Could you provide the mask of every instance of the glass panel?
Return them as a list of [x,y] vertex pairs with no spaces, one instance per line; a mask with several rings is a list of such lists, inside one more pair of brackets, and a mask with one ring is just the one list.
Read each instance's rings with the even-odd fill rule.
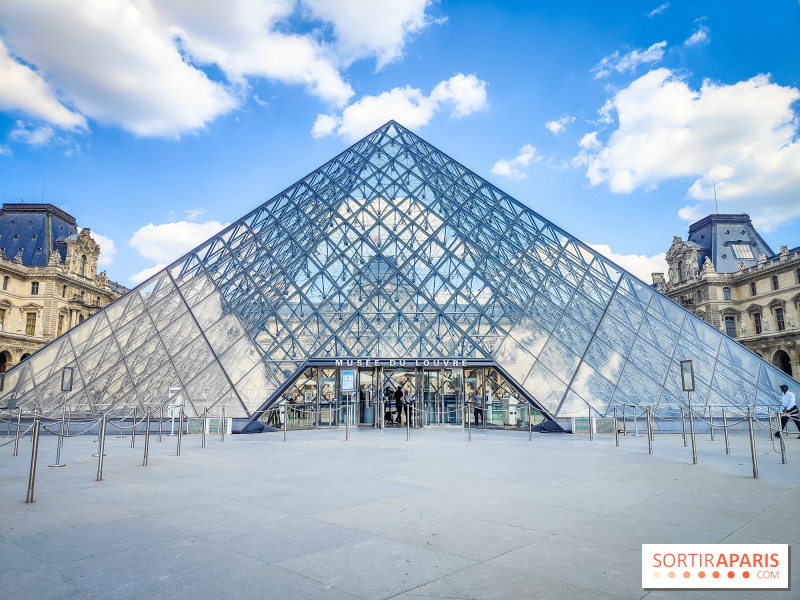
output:
[[186,312],[165,329],[161,332],[161,338],[165,345],[168,352],[172,355],[177,353],[200,334],[200,330],[196,325],[192,316],[189,312]]
[[577,368],[580,358],[573,353],[553,338],[551,338],[541,355],[540,360],[550,371],[564,381],[569,381]]
[[[225,376],[218,364],[214,362],[204,371],[193,380],[187,384],[186,388],[189,399],[187,403],[187,413],[191,416],[201,416],[204,410],[215,404],[231,389]],[[190,413],[190,408],[194,413]]]
[[206,342],[202,337],[198,337],[191,343],[186,348],[173,358],[173,363],[182,381],[187,382],[194,378],[197,374],[212,362],[214,358]]
[[527,392],[531,394],[543,408],[552,413],[557,409],[562,399],[567,388],[566,384],[553,374],[539,361],[534,367],[524,383],[524,387]]
[[[31,357],[30,362],[34,377],[37,383],[41,382],[57,371],[61,371],[67,364],[74,361],[74,357],[70,343],[66,337],[62,337],[52,342]],[[74,375],[78,376],[77,371]]]

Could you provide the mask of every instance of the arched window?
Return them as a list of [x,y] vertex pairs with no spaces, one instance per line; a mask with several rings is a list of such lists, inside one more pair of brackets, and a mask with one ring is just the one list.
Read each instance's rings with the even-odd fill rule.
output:
[[78,322],[78,323],[82,323],[84,321],[84,317],[83,315],[79,315]]
[[79,271],[79,275],[84,276],[85,276],[86,262],[86,255],[82,255],[80,260]]
[[686,275],[683,261],[679,261],[678,265],[679,281],[682,282],[686,280]]
[[731,299],[731,289],[728,287],[724,287],[723,290],[723,299],[726,300],[730,301]]

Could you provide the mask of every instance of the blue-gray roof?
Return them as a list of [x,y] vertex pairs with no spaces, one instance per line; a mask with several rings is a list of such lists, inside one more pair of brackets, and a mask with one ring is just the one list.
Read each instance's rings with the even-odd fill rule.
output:
[[759,254],[764,254],[769,257],[775,254],[754,228],[748,214],[712,214],[689,226],[688,242],[693,242],[703,249],[698,253],[698,268],[702,268],[705,258],[709,256],[717,272],[724,273],[732,273],[738,271],[738,262],[744,262],[747,268],[757,264]]
[[[27,266],[47,266],[49,251],[57,250],[55,240],[77,234],[77,224],[75,218],[51,204],[29,204],[25,203],[11,204],[5,203],[0,210],[0,246],[10,260],[14,258],[22,248],[22,263]],[[66,247],[60,250],[62,262],[65,258]]]

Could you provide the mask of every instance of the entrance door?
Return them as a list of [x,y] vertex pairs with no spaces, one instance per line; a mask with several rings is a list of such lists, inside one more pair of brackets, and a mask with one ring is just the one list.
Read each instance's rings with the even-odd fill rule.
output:
[[459,368],[448,369],[446,368],[441,371],[441,379],[442,381],[441,390],[443,401],[443,425],[463,426],[463,422],[464,394],[465,394],[463,380],[463,369]]
[[384,368],[381,387],[384,403],[384,427],[406,426],[406,413],[402,409],[402,403],[397,401],[397,391],[400,390],[400,397],[406,397],[406,392],[411,403],[416,402],[417,386],[416,373],[415,369],[390,369]]
[[424,426],[443,426],[444,422],[443,374],[441,370],[423,370],[422,404],[423,418]]
[[320,368],[319,411],[319,427],[331,427],[337,425],[337,388],[336,383],[337,369],[333,368]]
[[376,373],[377,369],[363,369],[359,371],[357,412],[358,410],[358,424],[362,426],[374,425],[376,412],[376,394],[377,386]]

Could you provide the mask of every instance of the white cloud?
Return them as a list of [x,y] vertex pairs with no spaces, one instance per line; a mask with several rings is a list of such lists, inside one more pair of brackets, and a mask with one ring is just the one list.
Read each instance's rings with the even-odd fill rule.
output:
[[595,74],[596,79],[608,76],[613,70],[622,73],[629,71],[634,71],[638,66],[646,64],[650,65],[662,60],[667,41],[662,41],[652,45],[645,50],[634,50],[620,57],[618,50],[610,55],[603,58],[592,70]]
[[536,148],[527,143],[520,150],[518,155],[512,159],[501,159],[495,163],[491,170],[492,173],[501,176],[518,179],[527,177],[527,174],[522,170],[532,162],[541,160],[541,156],[536,154]]
[[316,139],[319,139],[325,137],[334,133],[337,126],[341,125],[341,119],[330,115],[319,114],[315,122],[311,132],[312,136]]
[[442,22],[431,20],[426,11],[431,4],[431,0],[353,0],[303,0],[303,4],[309,8],[313,16],[331,24],[336,34],[338,53],[346,63],[363,56],[374,54],[377,58],[378,69],[401,56],[404,45],[410,35],[420,31],[432,23]]
[[106,266],[113,263],[114,256],[117,251],[117,249],[113,240],[92,230],[91,234],[92,238],[97,242],[100,247],[101,252],[98,261],[98,266]]
[[611,260],[643,281],[648,284],[652,284],[652,273],[668,273],[668,266],[665,257],[667,253],[660,253],[649,257],[645,255],[634,255],[636,254],[625,255],[614,253],[608,245],[598,244],[590,244],[591,248]]
[[54,130],[48,126],[33,127],[21,121],[17,121],[14,128],[9,134],[9,139],[14,140],[21,140],[31,146],[38,147],[48,145],[54,134]]
[[555,135],[557,135],[565,130],[566,126],[571,123],[575,121],[575,117],[564,114],[560,119],[549,121],[545,123],[545,127]]
[[137,230],[129,241],[129,245],[137,251],[143,257],[155,260],[161,263],[170,263],[197,246],[218,232],[227,225],[216,221],[209,221],[202,223],[197,223],[186,221],[178,221],[157,225],[149,224]]
[[486,87],[488,83],[477,78],[474,74],[466,75],[459,73],[449,79],[438,83],[432,91],[430,97],[437,105],[443,103],[453,103],[452,117],[461,118],[478,111],[484,110],[488,107]]
[[200,207],[196,209],[185,210],[186,220],[193,221],[207,212],[206,208]]
[[574,163],[587,166],[587,177],[592,185],[607,184],[613,193],[628,193],[639,188],[652,189],[662,181],[694,177],[686,196],[696,202],[680,211],[683,218],[706,214],[713,209],[715,180],[720,210],[735,213],[748,212],[757,226],[767,231],[800,215],[800,143],[797,138],[800,119],[791,106],[800,98],[798,89],[771,83],[768,75],[761,75],[728,86],[705,80],[699,90],[693,90],[684,79],[661,67],[643,76],[611,98],[609,113],[616,111],[617,127],[606,142],[583,146]]
[[669,6],[669,2],[662,4],[648,13],[647,16],[651,18],[657,15],[663,14]]
[[139,284],[157,273],[166,267],[168,265],[165,263],[159,263],[143,270],[130,276],[129,280],[135,284]]
[[479,79],[474,75],[465,75],[460,73],[434,86],[430,95],[426,95],[419,89],[410,87],[396,88],[375,96],[365,96],[345,108],[340,117],[331,115],[318,115],[311,134],[318,138],[335,133],[350,141],[354,141],[392,119],[409,128],[418,128],[430,122],[436,112],[445,104],[453,104],[451,117],[460,118],[479,110],[485,110],[488,106],[486,95],[486,82]]
[[5,155],[5,156],[9,156],[13,154],[11,149],[9,146],[5,145],[0,145],[0,156]]
[[701,23],[690,37],[685,40],[684,43],[685,46],[691,46],[699,44],[709,42],[709,28]]
[[59,102],[44,79],[29,67],[18,62],[10,56],[4,42],[0,39],[0,111],[19,111],[35,118],[40,119],[66,129],[85,129],[87,125],[84,117],[69,110]]
[[[77,0],[67,3],[57,0],[9,0],[0,4],[3,44],[0,50],[0,110],[22,111],[29,116],[63,128],[86,128],[86,117],[144,136],[174,137],[203,129],[208,123],[236,108],[249,93],[251,79],[263,78],[289,85],[303,85],[310,94],[335,107],[344,107],[355,93],[339,71],[357,59],[375,55],[379,67],[400,57],[409,38],[435,21],[427,15],[431,0],[337,0],[238,0],[234,2],[187,2],[183,0]],[[215,66],[224,78],[222,82],[211,80],[199,67]]]

